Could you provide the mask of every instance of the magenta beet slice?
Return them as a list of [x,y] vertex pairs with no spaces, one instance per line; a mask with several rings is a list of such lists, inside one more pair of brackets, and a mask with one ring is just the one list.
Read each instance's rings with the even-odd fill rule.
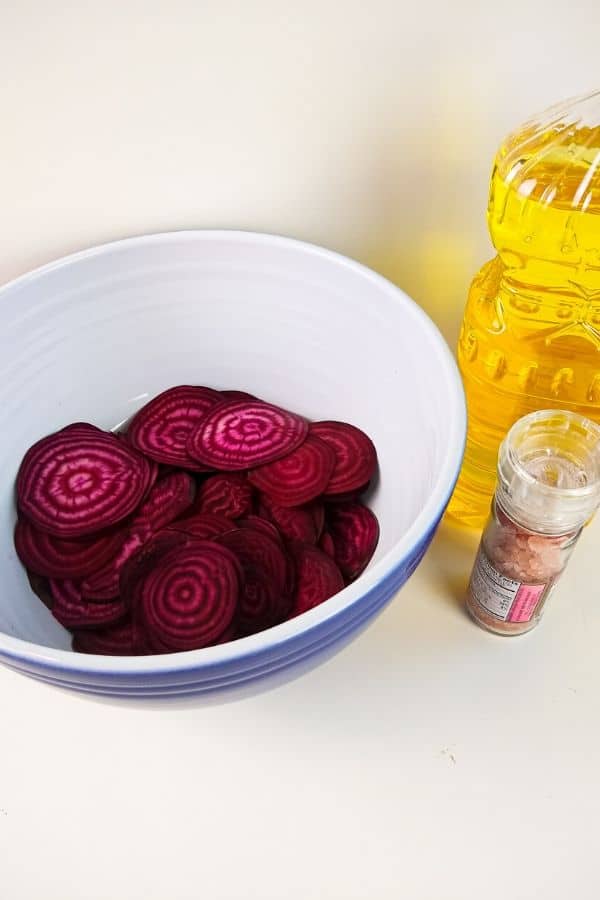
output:
[[147,459],[129,448],[109,433],[78,426],[45,437],[28,450],[21,464],[17,478],[17,500],[19,508],[38,528],[60,538],[80,537],[105,529],[121,521],[135,509],[147,491],[152,475],[152,469]]
[[256,397],[256,396],[244,391],[238,390],[224,390],[220,392],[222,396],[230,400],[256,401],[260,399]]
[[219,637],[219,638],[213,641],[213,645],[217,645],[224,644],[243,636],[240,632],[236,624],[232,624],[229,628],[224,631]]
[[252,510],[253,502],[253,492],[245,474],[233,472],[208,477],[199,490],[196,507],[200,513],[212,513],[234,519],[247,515]]
[[319,501],[314,501],[305,508],[311,512],[314,524],[316,536],[316,542],[318,541],[325,527],[325,508],[323,503]]
[[118,551],[104,566],[81,582],[81,594],[85,599],[95,601],[107,601],[119,596],[119,587],[121,570],[126,563],[133,555],[151,536],[151,531],[138,528],[129,530],[123,534]]
[[286,590],[288,578],[288,561],[280,542],[262,532],[247,527],[219,536],[218,542],[233,552],[241,563],[244,579],[240,595],[239,610],[239,626],[240,634],[252,634],[274,625],[284,620],[290,612],[292,598]]
[[118,656],[131,656],[149,654],[151,651],[139,629],[130,619],[105,628],[93,630],[76,630],[73,635],[72,648],[76,652],[101,655]]
[[164,476],[157,481],[143,502],[138,509],[132,524],[133,529],[138,524],[146,525],[153,532],[158,531],[180,516],[192,506],[196,492],[196,484],[194,478],[186,472],[179,471]]
[[372,511],[357,501],[345,504],[333,505],[327,511],[328,528],[334,545],[334,558],[341,571],[348,580],[353,580],[364,570],[371,558],[376,548],[379,537],[379,527],[377,519]]
[[136,607],[137,597],[137,587],[162,557],[175,548],[187,545],[190,539],[187,535],[181,532],[166,529],[151,537],[136,550],[121,567],[119,575],[119,593],[125,604],[130,609]]
[[23,517],[17,521],[14,537],[15,547],[20,560],[26,568],[40,575],[61,579],[83,578],[100,568],[116,551],[121,537],[114,533],[108,533],[100,537],[94,536],[72,540],[58,538],[39,530]]
[[60,429],[60,433],[73,432],[92,434],[96,433],[107,433],[98,427],[90,423],[84,422],[74,422]]
[[290,507],[302,505],[311,501],[324,492],[328,485],[333,471],[336,459],[334,452],[325,442],[309,434],[303,443],[295,450],[280,459],[252,470],[248,476],[251,483],[262,492],[270,496],[277,505]]
[[209,540],[217,536],[236,529],[235,523],[226,517],[211,513],[198,513],[198,514],[175,521],[170,524],[166,530],[171,531],[177,531],[198,539]]
[[311,544],[306,544],[296,541],[292,541],[289,546],[290,552],[295,563],[296,577],[296,586],[293,604],[290,617],[298,615],[320,604],[344,588],[344,581],[342,575],[335,562],[321,550]]
[[328,492],[324,499],[329,503],[339,503],[352,502],[360,499],[360,497],[370,488],[371,482],[370,480],[359,488],[353,491],[350,491],[337,494],[330,494]]
[[212,409],[191,436],[188,445],[188,451],[193,458],[206,465],[226,471],[240,470],[273,461],[293,451],[304,441],[308,430],[308,424],[305,419],[281,408],[259,401],[234,400],[221,403]]
[[335,556],[335,547],[332,536],[328,531],[324,531],[320,538],[318,546],[325,553],[332,558],[336,557]]
[[236,521],[237,526],[241,528],[252,528],[255,530],[261,531],[281,544],[282,539],[277,527],[269,520],[257,515],[249,515]]
[[[145,457],[150,467],[150,477],[146,493],[143,499],[145,499],[154,485],[158,477],[162,474],[160,464],[145,455]],[[119,431],[115,431],[110,433],[125,446],[137,454],[138,452],[131,442],[129,440],[126,433]]]
[[325,494],[338,494],[357,490],[370,480],[375,470],[377,462],[376,450],[370,438],[358,428],[347,423],[332,421],[324,421],[311,424],[310,434],[319,438],[329,445],[335,454],[335,466]]
[[126,612],[125,606],[120,599],[104,603],[91,602],[82,598],[80,589],[75,581],[50,579],[50,588],[54,601],[51,611],[54,617],[66,628],[73,629],[107,626],[123,618]]
[[27,570],[27,575],[30,586],[33,592],[44,604],[47,608],[51,610],[54,604],[54,598],[51,591],[49,581],[46,577],[37,574],[31,571]]
[[127,437],[136,448],[159,463],[171,464],[189,469],[198,469],[198,463],[190,457],[186,449],[188,438],[208,412],[215,404],[223,402],[223,396],[218,392],[207,387],[182,385],[168,389],[151,400],[135,414],[127,429]]
[[232,624],[237,608],[240,589],[240,567],[234,554],[222,545],[207,541],[193,541],[183,547],[173,550],[159,560],[149,574],[144,578],[140,588],[139,619],[153,646],[174,652],[201,648],[217,640]]
[[150,474],[148,486],[145,494],[143,500],[147,499],[159,476],[160,472],[160,468],[158,463],[148,457],[147,459],[150,469]]
[[273,523],[284,537],[291,540],[298,540],[308,543],[317,543],[317,531],[312,505],[294,508],[277,506],[265,495],[261,495],[259,503],[259,511],[260,515]]

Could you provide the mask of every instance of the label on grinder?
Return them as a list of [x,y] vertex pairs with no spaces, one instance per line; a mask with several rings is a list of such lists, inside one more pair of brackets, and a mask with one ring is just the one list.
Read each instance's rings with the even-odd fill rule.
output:
[[548,586],[548,582],[540,584],[527,584],[502,575],[491,563],[482,547],[480,547],[469,584],[469,591],[480,606],[499,620],[516,623],[530,621]]

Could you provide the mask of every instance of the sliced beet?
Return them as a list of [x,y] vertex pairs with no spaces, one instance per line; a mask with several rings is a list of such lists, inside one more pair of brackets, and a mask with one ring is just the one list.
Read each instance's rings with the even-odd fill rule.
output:
[[203,464],[226,471],[242,470],[275,460],[293,451],[304,441],[308,431],[308,424],[305,419],[291,412],[261,401],[235,400],[219,404],[210,411],[191,436],[187,446],[189,454]]
[[324,531],[320,538],[318,546],[325,553],[332,558],[336,557],[335,556],[335,547],[332,536],[328,531]]
[[119,578],[119,592],[126,606],[131,609],[135,607],[137,598],[136,591],[138,586],[143,579],[154,567],[161,558],[175,548],[187,545],[190,539],[185,533],[166,529],[151,537],[137,549],[126,561],[120,569]]
[[327,503],[344,503],[359,500],[362,495],[370,488],[371,481],[367,481],[366,483],[356,490],[337,494],[328,494],[324,497]]
[[344,588],[344,581],[341,573],[333,559],[315,546],[296,541],[291,541],[289,547],[295,565],[296,577],[296,585],[294,599],[290,617],[298,615],[320,604]]
[[218,537],[218,542],[233,552],[241,563],[244,578],[239,603],[239,626],[240,634],[251,634],[272,626],[284,620],[288,615],[291,608],[292,597],[286,589],[288,581],[288,560],[279,541],[261,531],[250,528],[242,528]]
[[379,535],[379,525],[376,517],[371,510],[358,502],[353,502],[337,505],[333,505],[328,508],[327,517],[328,528],[334,545],[334,559],[347,580],[353,580],[364,570],[371,558],[377,546]]
[[230,627],[236,614],[240,590],[241,572],[239,564],[233,553],[224,546],[208,541],[193,541],[183,547],[171,551],[157,561],[156,565],[141,583],[138,619],[154,647],[175,652],[201,648],[215,642]]
[[224,632],[223,632],[217,640],[213,641],[213,645],[217,645],[224,644],[243,636],[239,631],[237,624],[233,624]]
[[72,629],[102,627],[107,626],[118,621],[124,617],[126,613],[125,606],[119,598],[105,603],[90,602],[82,598],[80,590],[76,582],[69,580],[60,580],[50,579],[50,587],[54,601],[52,608],[52,614],[65,628]]
[[305,507],[311,513],[315,527],[316,541],[320,538],[325,526],[325,508],[323,503],[319,501],[314,501]]
[[280,543],[282,542],[281,536],[276,526],[269,520],[257,515],[249,515],[243,518],[238,519],[236,523],[239,528],[252,528],[256,530],[261,531]]
[[91,654],[115,656],[132,656],[148,654],[151,650],[139,629],[130,619],[105,628],[93,630],[76,630],[73,636],[72,647],[75,652]]
[[148,526],[150,530],[154,532],[158,531],[180,516],[192,506],[196,492],[196,484],[194,478],[186,472],[179,471],[166,475],[158,480],[136,512],[133,522],[134,529],[139,524]]
[[39,530],[26,519],[22,517],[17,521],[14,537],[15,547],[18,555],[25,567],[40,575],[62,579],[84,578],[97,570],[116,552],[120,539],[118,533],[108,533],[99,537],[93,536],[71,540],[58,538]]
[[152,469],[147,459],[125,445],[109,433],[78,425],[43,438],[28,450],[21,464],[17,478],[17,500],[19,508],[38,528],[60,538],[80,537],[105,529],[121,521],[135,509],[147,491],[152,475]]
[[61,429],[60,430],[61,433],[67,432],[92,433],[105,433],[102,429],[95,425],[85,422],[75,422],[69,424]]
[[314,544],[317,540],[317,530],[313,511],[311,506],[293,508],[289,507],[282,507],[274,503],[265,495],[261,495],[259,503],[259,514],[274,523],[278,530],[285,538]]
[[143,500],[147,499],[159,476],[160,472],[160,468],[158,463],[151,459],[146,457],[148,463],[150,468],[150,475],[148,485]]
[[223,401],[222,395],[217,391],[206,387],[182,385],[168,389],[151,400],[135,414],[127,429],[127,437],[136,448],[157,462],[175,465],[188,469],[198,469],[198,463],[188,455],[186,448],[187,442],[190,435],[213,406]]
[[250,471],[248,478],[253,485],[279,505],[289,507],[300,506],[313,500],[325,491],[332,475],[336,459],[334,452],[329,445],[315,436],[309,434],[302,444],[295,450],[280,459],[257,468]]
[[118,551],[104,566],[81,582],[81,594],[86,600],[97,601],[107,601],[119,596],[120,575],[123,567],[131,557],[151,537],[151,531],[132,527],[123,534]]
[[209,540],[219,535],[230,531],[235,530],[236,526],[234,522],[226,517],[211,513],[198,513],[196,515],[180,519],[171,523],[166,530],[174,530],[199,539]]
[[29,583],[32,590],[44,604],[47,608],[51,610],[54,604],[54,598],[51,591],[49,580],[45,577],[28,570],[27,573]]
[[111,433],[79,421],[36,443],[25,455],[17,477],[17,500],[21,517],[15,532],[15,545],[34,589],[64,626],[76,632],[72,645],[77,652],[122,656],[183,651],[232,640],[271,627],[328,599],[364,570],[379,539],[377,520],[356,498],[365,491],[376,468],[375,448],[361,429],[335,420],[310,425],[304,418],[245,393],[182,385],[164,392],[138,411],[125,432]]
[[256,396],[244,391],[238,390],[224,390],[220,392],[222,396],[230,400],[234,400],[253,401],[260,400]]
[[253,493],[252,488],[245,474],[237,472],[209,476],[200,487],[195,508],[202,513],[210,513],[225,516],[231,519],[236,519],[246,515],[251,512],[253,505]]
[[347,423],[334,421],[324,421],[311,424],[310,434],[319,438],[329,445],[335,454],[335,464],[331,478],[325,492],[327,494],[339,494],[360,489],[373,476],[377,463],[376,450],[370,438],[360,429]]

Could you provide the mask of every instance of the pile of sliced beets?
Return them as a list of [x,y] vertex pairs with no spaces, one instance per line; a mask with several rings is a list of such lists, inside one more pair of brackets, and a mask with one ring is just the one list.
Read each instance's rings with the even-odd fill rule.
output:
[[365,433],[350,424],[332,421],[314,422],[240,391],[220,391],[198,386],[176,386],[155,397],[136,414],[123,433],[106,432],[88,423],[75,423],[40,440],[26,452],[17,477],[18,520],[15,532],[15,548],[29,575],[30,584],[61,624],[73,633],[73,648],[80,652],[114,655],[135,655],[184,651],[217,644],[261,631],[308,610],[331,597],[362,572],[375,550],[380,529],[373,513],[359,501],[378,465],[374,445]]

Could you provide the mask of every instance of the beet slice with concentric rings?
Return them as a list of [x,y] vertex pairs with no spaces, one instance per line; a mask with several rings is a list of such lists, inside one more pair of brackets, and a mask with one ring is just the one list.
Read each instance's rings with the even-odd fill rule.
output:
[[202,513],[212,513],[234,519],[244,516],[251,512],[253,505],[253,493],[252,488],[245,474],[237,472],[209,476],[200,487],[195,508]]
[[134,609],[137,602],[137,589],[142,580],[153,568],[162,557],[175,548],[188,545],[190,538],[183,533],[166,529],[154,535],[131,555],[120,569],[119,578],[119,593],[125,604],[129,609]]
[[38,529],[22,516],[16,523],[14,538],[15,547],[18,555],[25,567],[39,575],[61,579],[73,579],[84,578],[97,570],[114,555],[119,545],[120,537],[119,533],[108,533],[99,537],[95,536],[73,540],[58,538]]
[[288,576],[288,561],[280,543],[263,532],[250,528],[242,528],[223,535],[216,540],[233,552],[241,563],[244,578],[239,601],[239,629],[241,634],[252,634],[279,623],[287,617],[291,608],[292,597],[286,591]]
[[189,454],[201,463],[211,467],[227,471],[241,470],[273,461],[295,450],[304,440],[308,431],[308,423],[304,418],[273,405],[260,401],[235,400],[222,403],[211,409],[190,438],[187,447]]
[[293,604],[290,617],[298,615],[322,603],[344,588],[344,579],[335,561],[321,550],[313,545],[291,540],[289,549],[295,564],[296,584]]
[[133,656],[149,654],[151,650],[140,630],[130,619],[108,627],[94,630],[75,630],[73,635],[72,648],[75,652],[90,654],[116,656]]
[[317,529],[312,505],[301,507],[282,507],[274,503],[265,495],[261,495],[259,502],[259,511],[260,515],[273,523],[277,528],[283,537],[292,540],[298,540],[308,543],[317,543]]
[[117,599],[104,603],[91,602],[82,598],[80,589],[76,582],[69,580],[62,580],[50,579],[50,588],[54,601],[51,611],[54,617],[65,627],[70,629],[104,627],[117,622],[125,616],[126,608],[121,600]]
[[111,434],[78,426],[49,435],[36,443],[28,450],[21,464],[17,478],[17,500],[19,508],[37,527],[57,537],[68,538],[88,535],[116,524],[132,513],[146,493],[153,473],[148,460],[122,443]]
[[239,528],[252,528],[256,530],[261,531],[278,542],[282,544],[282,538],[276,526],[269,520],[257,515],[249,515],[243,518],[238,519],[236,523]]
[[157,644],[166,651],[182,651],[202,648],[214,642],[230,627],[236,614],[241,582],[241,569],[235,555],[224,546],[208,541],[192,541],[185,546],[171,551],[157,561],[155,567],[143,580],[140,587],[140,600],[137,612],[141,623],[153,646]]
[[257,489],[266,494],[278,505],[289,507],[300,506],[313,500],[324,492],[329,483],[336,460],[334,452],[329,445],[315,436],[309,434],[302,444],[295,450],[280,459],[249,471],[248,479]]
[[377,518],[371,510],[358,502],[345,503],[328,507],[327,518],[328,529],[334,545],[334,559],[347,580],[353,580],[362,572],[369,562],[376,548],[379,537],[379,526]]
[[[140,631],[143,635],[143,639],[148,647],[147,653],[154,654],[164,654],[173,652],[168,645],[164,644],[157,637],[149,638],[147,635]],[[220,645],[237,639],[244,636],[239,632],[236,621],[228,628],[215,640],[211,642],[210,646]]]
[[138,525],[146,526],[153,532],[159,531],[192,507],[196,493],[196,484],[194,478],[187,472],[177,471],[159,478],[138,509],[132,523],[134,530]]
[[217,536],[236,529],[236,524],[231,520],[226,517],[211,513],[198,513],[198,514],[180,519],[171,523],[166,530],[180,532],[190,537],[205,540],[210,540]]
[[186,448],[189,437],[212,407],[223,402],[223,397],[219,392],[207,387],[182,385],[168,389],[151,400],[136,413],[127,427],[127,438],[137,449],[158,462],[195,470],[199,468],[197,461],[190,457]]
[[371,440],[361,429],[347,423],[334,421],[323,421],[310,424],[310,434],[319,438],[329,445],[335,454],[335,464],[331,478],[325,492],[327,495],[344,493],[361,489],[373,476],[377,463],[376,450]]
[[118,551],[103,567],[86,578],[81,583],[81,594],[84,599],[97,602],[110,600],[119,596],[120,575],[124,566],[134,553],[148,541],[152,532],[147,528],[143,531],[139,526],[135,529],[131,528],[123,534]]

